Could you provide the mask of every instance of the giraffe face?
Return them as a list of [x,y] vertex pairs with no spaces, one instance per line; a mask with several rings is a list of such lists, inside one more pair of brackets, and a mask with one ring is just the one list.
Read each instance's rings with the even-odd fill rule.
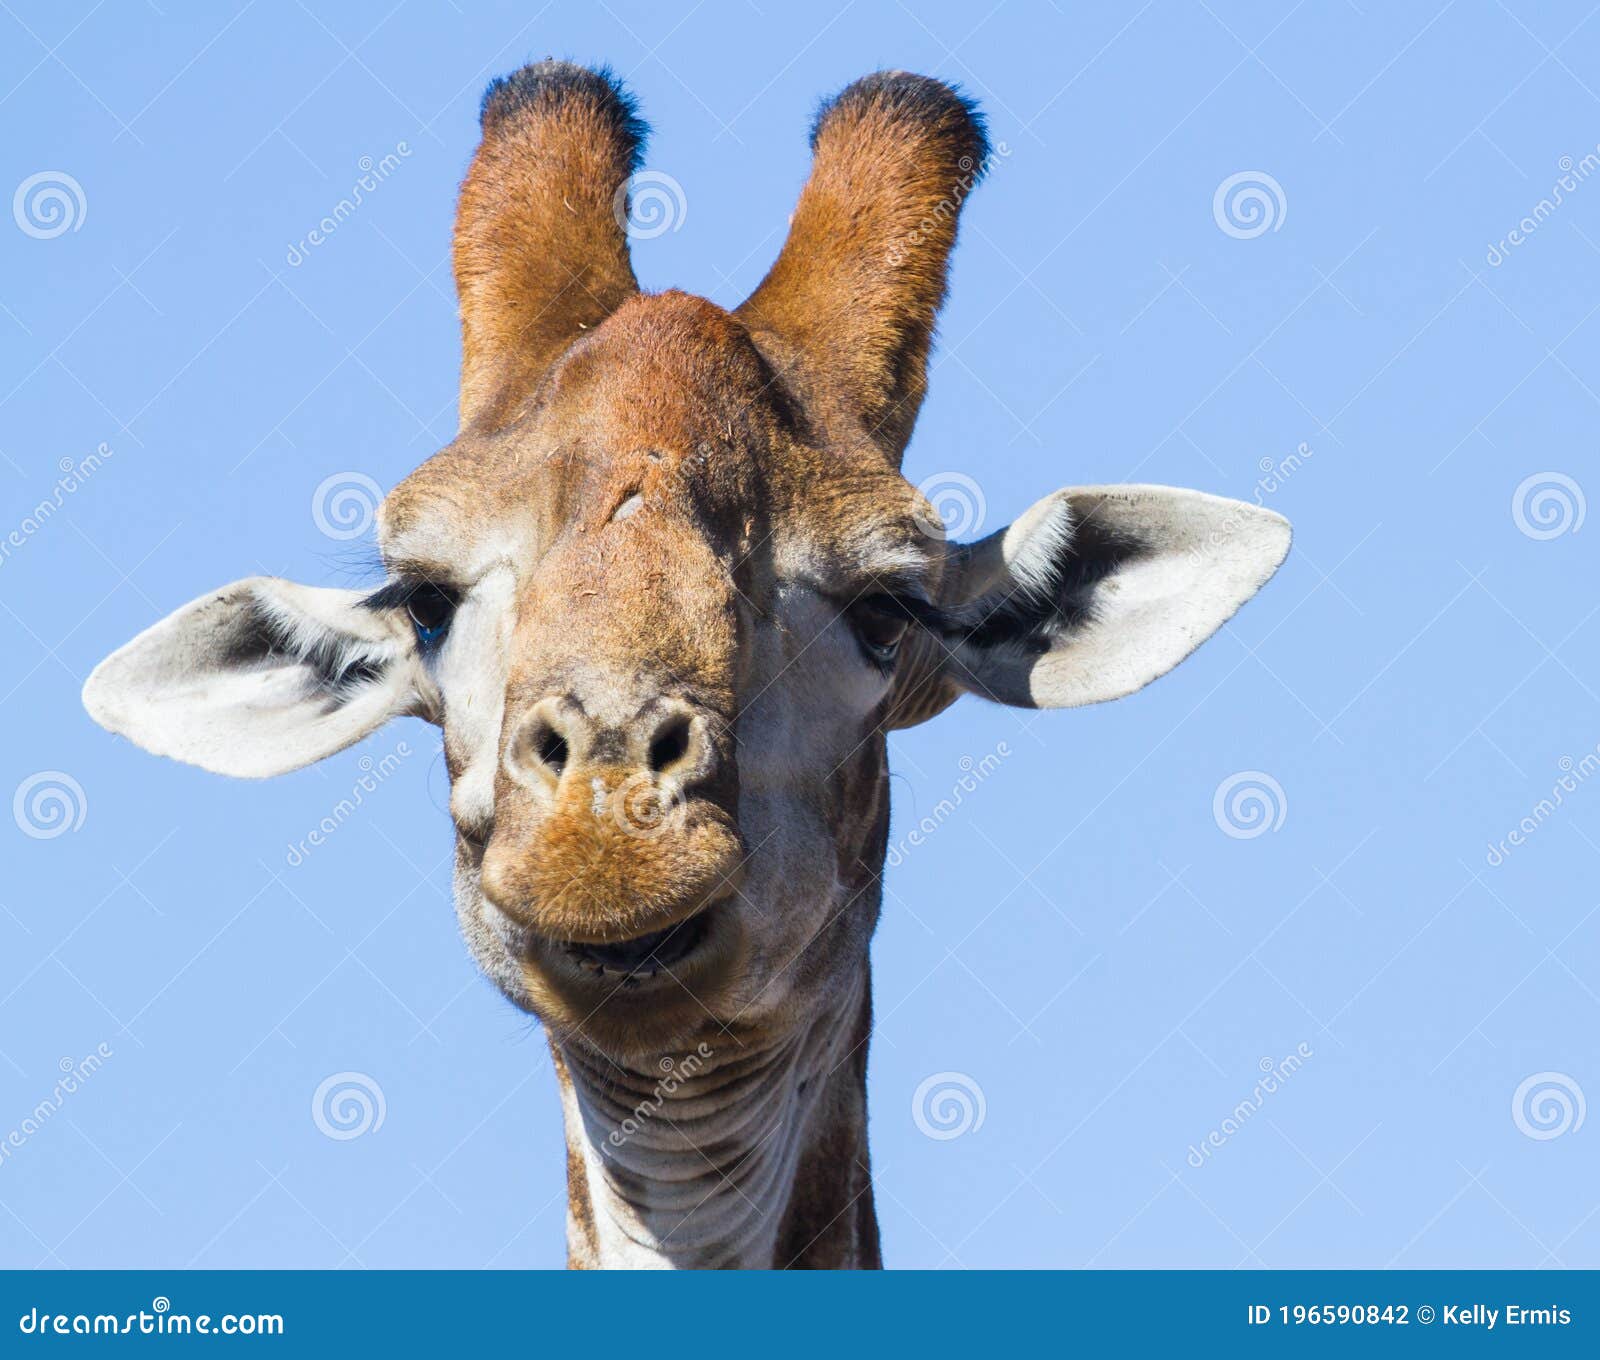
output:
[[898,467],[925,389],[928,353],[961,205],[989,158],[981,117],[940,82],[894,72],[866,77],[826,106],[813,131],[814,165],[777,263],[736,311],[679,293],[639,293],[620,212],[643,132],[630,99],[603,74],[544,62],[492,85],[483,108],[483,139],[461,192],[454,251],[463,326],[460,436],[388,495],[379,522],[388,582],[375,592],[311,588],[267,577],[240,581],[192,601],[108,657],[84,687],[95,720],[152,751],[235,776],[275,775],[328,756],[405,714],[439,724],[452,783],[458,913],[472,951],[505,993],[565,1036],[621,1058],[670,1051],[725,1032],[790,1033],[856,987],[878,905],[887,829],[885,732],[936,715],[964,693],[1027,707],[1070,707],[1127,695],[1182,661],[1273,574],[1290,545],[1286,521],[1256,506],[1171,488],[1110,486],[1059,490],[983,541],[955,546]]
[[812,1006],[838,968],[860,965],[876,910],[887,810],[883,723],[914,611],[936,600],[946,550],[925,500],[884,459],[817,447],[805,417],[739,321],[702,299],[673,294],[630,301],[562,357],[515,421],[490,433],[465,435],[395,488],[382,508],[380,542],[392,579],[373,603],[417,637],[416,684],[426,716],[442,725],[457,836],[456,907],[476,958],[516,1002],[607,1047],[688,1045],[708,1028],[755,1025]]

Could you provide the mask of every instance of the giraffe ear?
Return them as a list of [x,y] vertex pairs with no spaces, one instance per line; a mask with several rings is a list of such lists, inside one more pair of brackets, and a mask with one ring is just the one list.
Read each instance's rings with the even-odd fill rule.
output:
[[262,778],[300,768],[354,743],[397,714],[417,711],[415,636],[391,615],[363,607],[363,592],[305,587],[274,578],[252,578],[232,584],[184,606],[112,654],[93,671],[83,689],[83,704],[98,724],[148,750],[227,775]]
[[499,426],[512,416],[556,358],[587,328],[596,325],[637,289],[624,230],[627,184],[641,157],[647,132],[631,97],[606,69],[590,70],[564,62],[546,60],[491,83],[481,107],[482,140],[462,186],[455,228],[454,265],[464,335],[460,411],[462,426]]
[[947,84],[903,72],[879,73],[855,82],[824,106],[812,131],[813,169],[795,210],[786,244],[769,274],[738,312],[777,369],[789,375],[832,441],[855,445],[867,438],[898,466],[926,389],[926,365],[936,314],[945,297],[947,266],[962,202],[982,176],[991,158],[982,117],[973,104]]
[[1256,505],[1176,488],[1131,485],[1065,489],[1036,504],[1011,526],[974,545],[953,548],[941,618],[937,685],[924,676],[924,687],[933,694],[969,691],[1006,704],[1042,708],[1071,707],[1114,699],[1132,693],[1173,668],[1223,625],[1273,575],[1288,553],[1292,533],[1287,519]]

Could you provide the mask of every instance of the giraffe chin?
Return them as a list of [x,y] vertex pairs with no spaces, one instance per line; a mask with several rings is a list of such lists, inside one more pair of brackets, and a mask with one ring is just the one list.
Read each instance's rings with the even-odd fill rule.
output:
[[727,894],[667,928],[608,945],[577,942],[526,932],[519,941],[518,966],[538,1017],[555,1032],[617,1057],[646,1055],[686,1044],[719,1026],[714,1018],[729,1010],[728,997],[746,952],[732,894]]

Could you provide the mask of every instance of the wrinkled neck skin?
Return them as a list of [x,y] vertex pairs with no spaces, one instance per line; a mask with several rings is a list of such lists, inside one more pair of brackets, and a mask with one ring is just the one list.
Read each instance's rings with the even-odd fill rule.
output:
[[706,1047],[623,1067],[578,1040],[550,1041],[560,1084],[568,1157],[568,1263],[570,1268],[877,1268],[881,1266],[866,1139],[866,1051],[870,1025],[870,969],[864,959],[843,997],[804,1027],[756,1045]]

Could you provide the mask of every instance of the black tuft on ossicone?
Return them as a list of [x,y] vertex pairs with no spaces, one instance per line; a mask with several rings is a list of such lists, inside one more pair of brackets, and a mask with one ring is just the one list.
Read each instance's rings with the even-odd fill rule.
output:
[[955,86],[933,78],[902,71],[879,71],[854,81],[837,94],[820,102],[811,128],[810,143],[813,152],[824,126],[837,117],[860,116],[869,112],[914,124],[921,128],[950,138],[953,159],[970,158],[975,171],[974,182],[983,176],[990,150],[986,119],[978,103]]
[[638,112],[636,99],[606,65],[591,68],[560,60],[549,59],[524,66],[509,75],[493,79],[485,91],[480,110],[480,124],[486,133],[508,118],[524,112],[545,113],[572,99],[588,100],[611,121],[620,141],[629,149],[629,171],[636,171],[642,162],[650,129]]

